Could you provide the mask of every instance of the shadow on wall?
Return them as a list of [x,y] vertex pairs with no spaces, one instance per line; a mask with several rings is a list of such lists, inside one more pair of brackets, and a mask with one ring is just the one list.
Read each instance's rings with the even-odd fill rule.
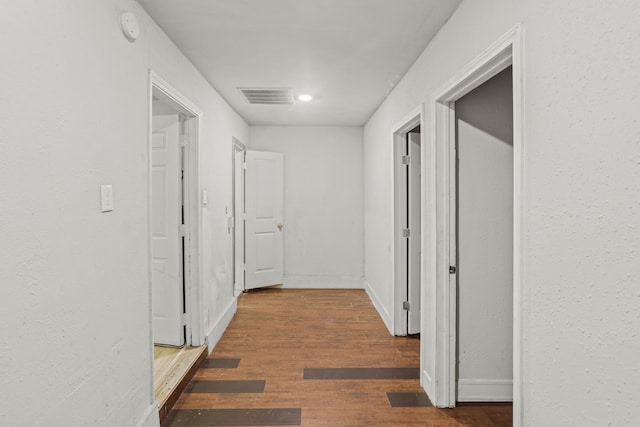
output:
[[[462,98],[465,101],[456,103],[456,115],[458,119],[492,136],[509,145],[513,145],[513,97],[511,92],[507,92],[502,89],[505,84],[512,84],[512,68],[509,67]],[[456,134],[458,124],[456,120]]]

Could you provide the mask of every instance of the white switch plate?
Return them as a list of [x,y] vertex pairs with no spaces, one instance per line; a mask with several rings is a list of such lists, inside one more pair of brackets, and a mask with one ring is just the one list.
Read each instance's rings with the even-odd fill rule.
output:
[[113,190],[112,185],[101,185],[101,212],[108,212],[113,211]]

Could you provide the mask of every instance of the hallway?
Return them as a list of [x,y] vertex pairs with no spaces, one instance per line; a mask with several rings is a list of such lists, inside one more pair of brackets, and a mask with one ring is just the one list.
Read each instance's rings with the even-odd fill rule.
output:
[[231,425],[375,426],[511,426],[511,406],[465,406],[454,409],[438,409],[431,407],[419,383],[419,339],[390,336],[365,292],[360,290],[297,290],[267,289],[241,295],[238,301],[238,312],[214,350],[204,362],[164,423],[164,427]]

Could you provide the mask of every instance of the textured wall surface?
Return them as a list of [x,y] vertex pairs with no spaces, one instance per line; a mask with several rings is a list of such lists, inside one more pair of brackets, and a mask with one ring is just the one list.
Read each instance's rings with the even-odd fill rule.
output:
[[[0,51],[2,55],[0,86],[0,236],[0,263],[2,282],[0,293],[0,417],[4,426],[115,426],[158,425],[152,404],[152,381],[147,229],[148,225],[147,186],[148,154],[149,68],[155,70],[203,111],[202,140],[203,186],[213,192],[211,209],[204,213],[203,274],[208,300],[203,303],[213,322],[221,307],[232,303],[229,273],[230,241],[226,234],[224,203],[230,203],[230,180],[231,136],[247,139],[248,128],[166,38],[135,1],[67,0],[52,2],[28,1],[4,5],[0,20]],[[118,15],[125,10],[135,11],[141,23],[141,36],[133,45],[122,35]],[[114,212],[100,214],[99,185],[113,184]]]
[[[640,264],[637,257],[640,246],[640,124],[636,114],[640,110],[639,49],[640,43],[640,4],[635,1],[529,1],[465,0],[365,127],[365,278],[391,309],[391,212],[388,206],[391,196],[389,167],[391,155],[390,132],[393,126],[420,103],[426,103],[426,118],[431,116],[431,95],[514,25],[522,23],[525,34],[525,191],[523,203],[525,222],[523,304],[523,374],[524,424],[529,425],[633,425],[640,415],[640,368],[636,360],[640,347],[636,331],[640,330]],[[427,246],[424,256],[428,267],[434,255]],[[433,204],[433,193],[424,195]],[[427,211],[426,224],[433,224]],[[426,287],[435,285],[427,280]]]
[[284,244],[285,287],[312,287],[317,288],[356,287],[361,288],[363,283],[363,220],[362,127],[285,127],[251,126],[249,149],[284,153],[284,221],[285,225]]

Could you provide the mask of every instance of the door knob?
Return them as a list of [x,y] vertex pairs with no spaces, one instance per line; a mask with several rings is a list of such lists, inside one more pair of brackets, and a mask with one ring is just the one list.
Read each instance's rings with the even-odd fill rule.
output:
[[282,231],[283,227],[283,224],[279,223],[277,226],[280,231]]

